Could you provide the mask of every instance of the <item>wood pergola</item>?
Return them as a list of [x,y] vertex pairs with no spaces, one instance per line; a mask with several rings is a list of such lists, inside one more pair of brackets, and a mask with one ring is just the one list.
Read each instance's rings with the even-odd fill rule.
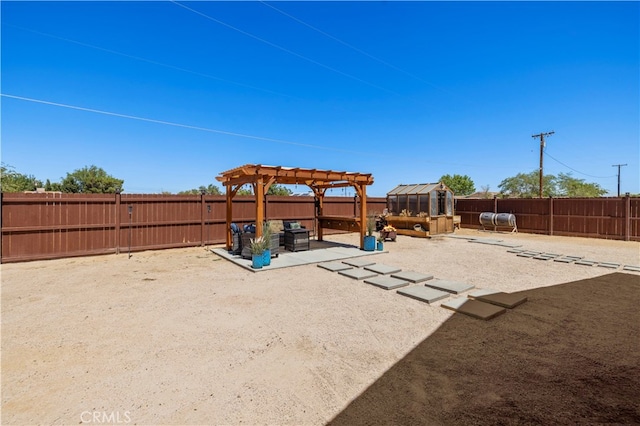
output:
[[[221,173],[216,179],[226,187],[226,240],[227,250],[231,249],[232,244],[231,225],[233,216],[232,201],[238,190],[244,185],[248,184],[252,185],[256,200],[256,225],[262,224],[265,219],[264,205],[265,195],[272,184],[284,184],[288,185],[301,184],[307,185],[313,192],[318,202],[318,207],[315,214],[318,221],[318,240],[322,240],[323,236],[322,227],[334,227],[330,224],[339,224],[336,229],[350,230],[357,229],[360,234],[360,248],[364,249],[364,239],[366,228],[367,213],[366,204],[366,187],[374,182],[371,174],[337,171],[248,164]],[[360,211],[359,218],[332,218],[322,221],[323,201],[326,189],[349,187],[353,187],[360,200]],[[256,226],[256,236],[262,236],[262,226]],[[352,226],[343,225],[350,221]]]

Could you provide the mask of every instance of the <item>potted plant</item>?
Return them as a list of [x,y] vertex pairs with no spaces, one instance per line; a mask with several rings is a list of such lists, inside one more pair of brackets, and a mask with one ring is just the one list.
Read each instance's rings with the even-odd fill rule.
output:
[[373,233],[375,230],[375,216],[372,215],[367,217],[366,228],[366,235],[364,238],[364,251],[375,251],[376,239]]
[[256,269],[260,269],[263,267],[264,249],[264,241],[263,237],[258,237],[250,240],[250,249],[252,257],[252,268]]
[[380,235],[377,239],[377,243],[376,246],[377,251],[383,251],[383,244],[385,240],[384,236]]
[[266,222],[263,227],[263,234],[261,238],[263,239],[263,248],[264,246],[263,255],[263,266],[269,266],[271,261],[271,243],[272,235],[270,226]]

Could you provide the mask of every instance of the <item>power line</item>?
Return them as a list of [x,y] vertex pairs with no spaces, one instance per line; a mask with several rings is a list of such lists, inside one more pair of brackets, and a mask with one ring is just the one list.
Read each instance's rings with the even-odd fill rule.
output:
[[11,24],[7,24],[3,23],[3,25],[9,26],[40,35],[52,38],[105,52],[140,61],[191,74],[206,78],[212,79],[231,84],[276,95],[293,99],[302,99],[297,97],[250,85],[195,71],[164,63],[141,57],[128,54],[105,48],[74,40],[46,33],[31,29],[18,26]]
[[260,3],[301,24],[357,52],[369,58],[406,75],[433,87],[448,93],[453,94],[445,89],[438,86],[390,63],[363,50],[320,29],[296,17],[291,15],[272,5],[260,0]]
[[54,106],[89,112],[118,117],[172,126],[232,136],[259,140],[278,143],[318,149],[351,153],[355,153],[355,151],[346,150],[310,144],[301,143],[271,138],[244,134],[221,130],[202,127],[154,119],[124,114],[71,105],[36,99],[1,93],[0,96],[15,99],[31,102]]
[[584,173],[573,168],[564,163],[557,159],[552,156],[551,156],[545,149],[544,154],[558,163],[579,174],[590,177],[600,179],[605,179],[615,177],[615,175],[605,176],[596,176]]
[[[0,97],[2,97],[75,110],[140,121],[195,130],[237,137],[259,140],[308,148],[339,152],[353,154],[375,158],[388,159],[388,155],[384,153],[378,153],[375,150],[357,151],[330,147],[259,136],[243,134],[239,133],[173,122],[119,113],[72,105],[14,95],[10,94],[0,93]],[[469,164],[447,163],[439,161],[431,161],[420,158],[419,160],[421,164],[435,164],[456,167],[478,167],[484,170],[487,166],[486,162],[475,164]],[[491,168],[512,168],[512,166],[506,166],[496,165]]]
[[378,89],[398,96],[402,96],[399,93],[367,81],[329,66],[295,52],[245,31],[235,27],[222,21],[195,10],[173,0],[169,0],[173,3],[179,6],[203,17],[231,29],[256,40],[304,60],[349,78]]

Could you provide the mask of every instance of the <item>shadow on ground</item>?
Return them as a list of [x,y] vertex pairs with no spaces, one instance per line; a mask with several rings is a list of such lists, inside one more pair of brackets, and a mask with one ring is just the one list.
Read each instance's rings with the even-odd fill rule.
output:
[[490,321],[483,321],[456,314],[369,387],[330,422],[331,425],[426,424],[476,425],[481,424],[591,424],[595,423],[640,424],[640,276],[615,272],[605,276],[521,292],[528,297],[528,302]]

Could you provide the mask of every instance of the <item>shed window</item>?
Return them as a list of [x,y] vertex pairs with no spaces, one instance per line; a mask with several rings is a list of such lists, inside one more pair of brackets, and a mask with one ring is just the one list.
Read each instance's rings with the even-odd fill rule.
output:
[[398,212],[399,214],[402,210],[407,209],[407,196],[405,195],[399,195],[398,198]]
[[419,197],[419,199],[418,206],[419,204],[418,213],[422,212],[427,213],[429,212],[429,195],[427,194],[422,194]]
[[433,217],[438,215],[438,202],[437,191],[432,191],[430,194],[430,199],[431,203],[430,208],[430,216]]
[[453,193],[451,192],[447,192],[446,195],[446,215],[449,216],[453,216],[454,209],[453,203],[454,205]]
[[413,213],[411,214],[413,215],[417,215],[418,211],[418,202],[417,195],[409,195],[408,198],[408,210]]

